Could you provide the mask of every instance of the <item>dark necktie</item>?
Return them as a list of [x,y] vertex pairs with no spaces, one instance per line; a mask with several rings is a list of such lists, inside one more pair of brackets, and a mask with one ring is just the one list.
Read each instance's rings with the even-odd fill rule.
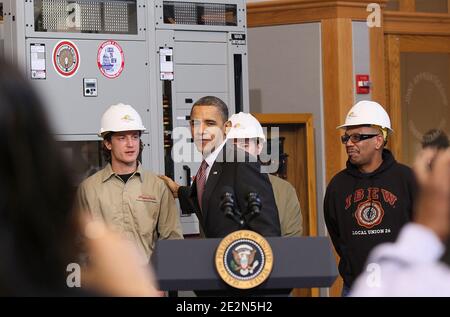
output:
[[206,173],[208,166],[206,160],[203,160],[199,169],[196,176],[197,196],[200,209],[202,209],[202,199],[205,188],[206,180]]

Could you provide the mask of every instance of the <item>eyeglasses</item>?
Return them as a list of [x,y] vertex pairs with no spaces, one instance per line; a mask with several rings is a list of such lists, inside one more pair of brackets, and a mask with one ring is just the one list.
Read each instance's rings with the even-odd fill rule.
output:
[[364,134],[356,133],[349,135],[345,134],[341,136],[341,141],[344,145],[345,144],[350,140],[353,142],[351,143],[355,143],[372,138],[381,134]]

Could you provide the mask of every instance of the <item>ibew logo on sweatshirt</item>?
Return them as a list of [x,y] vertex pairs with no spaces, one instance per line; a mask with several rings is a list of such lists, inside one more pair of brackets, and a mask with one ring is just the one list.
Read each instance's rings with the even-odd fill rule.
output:
[[380,224],[382,221],[384,214],[384,210],[381,205],[379,201],[368,200],[359,204],[355,213],[355,217],[359,225],[369,229]]
[[[382,221],[385,213],[380,201],[380,193],[385,203],[386,203],[393,207],[398,197],[385,189],[371,187],[366,189],[357,189],[353,193],[346,197],[345,204],[346,202],[345,208],[346,210],[350,208],[352,204],[358,203],[355,213],[355,217],[359,225],[369,229],[380,224]],[[362,200],[366,198],[366,201]]]

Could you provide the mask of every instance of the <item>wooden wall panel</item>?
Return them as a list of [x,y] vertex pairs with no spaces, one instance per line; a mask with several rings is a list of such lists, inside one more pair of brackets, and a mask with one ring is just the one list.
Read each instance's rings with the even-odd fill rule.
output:
[[415,10],[415,0],[399,0],[399,7],[400,11],[410,12],[414,12]]
[[[326,172],[326,182],[328,183],[335,174],[345,167],[345,163],[347,159],[344,146],[340,142],[340,136],[342,132],[335,129],[338,125],[342,124],[348,111],[354,103],[353,84],[353,69],[352,46],[352,23],[351,19],[343,19],[322,20],[322,40],[323,74],[323,86],[325,134]],[[340,296],[342,288],[342,279],[339,277],[330,290],[330,296]]]
[[385,11],[383,15],[384,23],[384,30],[386,34],[399,34],[422,35],[443,35],[447,36],[450,35],[450,14],[428,13],[405,12]]
[[370,42],[370,70],[372,85],[372,100],[377,102],[382,105],[386,105],[387,100],[386,95],[386,79],[385,52],[384,29],[382,26],[380,27],[369,28]]
[[334,158],[327,160],[326,169],[326,177],[327,183],[339,171],[344,168],[346,159],[345,149],[340,142],[341,131],[335,129],[342,123],[348,111],[354,103],[353,86],[352,36],[352,25],[350,19],[333,19],[331,20],[323,20],[322,25],[323,84],[325,120],[325,134],[326,158]]
[[427,53],[431,52],[440,53],[448,53],[450,50],[450,42],[447,37],[433,36],[415,36],[405,35],[400,37],[399,44],[399,50],[402,52],[406,52]]
[[402,120],[401,101],[400,71],[400,46],[399,37],[395,35],[389,35],[386,39],[386,55],[388,67],[389,104],[387,108],[391,121],[391,125],[394,131],[394,132],[388,144],[394,156],[398,161],[402,161],[402,150],[401,146],[402,134],[401,124]]

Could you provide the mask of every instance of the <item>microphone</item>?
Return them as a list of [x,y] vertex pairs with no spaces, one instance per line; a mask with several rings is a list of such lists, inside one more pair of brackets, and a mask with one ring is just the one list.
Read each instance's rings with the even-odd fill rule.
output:
[[226,216],[230,218],[242,227],[244,226],[244,221],[240,212],[236,207],[235,203],[234,192],[232,188],[228,186],[224,186],[223,188],[223,192],[224,192],[221,197],[220,208],[225,215]]
[[247,198],[247,214],[249,219],[247,221],[248,223],[252,219],[257,216],[261,213],[262,204],[259,195],[256,191],[252,190],[250,190],[247,195],[246,200]]

